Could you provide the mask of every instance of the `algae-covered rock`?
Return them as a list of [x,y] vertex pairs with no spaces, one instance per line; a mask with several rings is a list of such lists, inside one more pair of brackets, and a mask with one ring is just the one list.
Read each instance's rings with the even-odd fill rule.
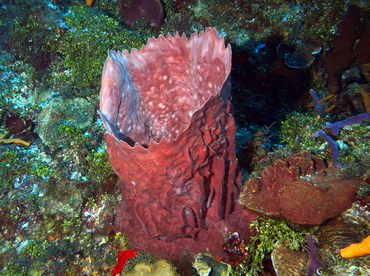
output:
[[178,276],[179,274],[175,271],[176,269],[170,262],[164,259],[160,259],[152,263],[140,263],[136,264],[132,270],[129,272],[123,274],[126,276]]
[[67,185],[62,182],[55,182],[55,185],[51,188],[47,189],[45,194],[41,197],[39,197],[38,201],[42,210],[44,214],[50,215],[57,214],[67,218],[78,217],[79,215],[78,209],[79,211],[82,205],[83,199],[81,193],[78,188],[73,185]]
[[45,145],[49,146],[53,150],[65,146],[69,144],[68,137],[59,131],[58,127],[63,125],[72,126],[78,128],[83,128],[88,126],[92,123],[95,112],[94,105],[82,98],[75,98],[71,99],[56,99],[52,101],[43,109],[38,118],[38,125],[36,130]]
[[197,270],[197,271],[199,275],[204,276],[212,275],[213,276],[228,276],[231,270],[231,266],[229,264],[221,262],[216,261],[214,257],[211,254],[207,253],[200,253],[196,255],[195,263],[194,261],[193,267]]

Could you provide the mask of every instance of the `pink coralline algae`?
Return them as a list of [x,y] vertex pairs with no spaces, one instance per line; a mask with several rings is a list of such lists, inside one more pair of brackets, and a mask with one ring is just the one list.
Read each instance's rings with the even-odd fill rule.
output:
[[285,218],[293,222],[301,224],[312,224],[317,225],[328,219],[333,217],[341,213],[350,207],[355,198],[357,189],[355,179],[343,179],[340,174],[340,169],[333,166],[327,167],[323,159],[311,155],[307,152],[302,152],[293,155],[283,160],[278,160],[271,166],[264,168],[260,179],[254,178],[250,179],[246,182],[245,189],[242,195],[241,202],[248,209],[262,215],[277,218]]
[[105,138],[111,164],[121,181],[123,200],[117,209],[117,230],[127,233],[129,242],[138,250],[152,253],[156,256],[174,259],[180,256],[186,250],[194,253],[207,252],[223,257],[222,245],[227,239],[230,232],[239,232],[241,239],[248,240],[248,223],[255,215],[243,210],[237,202],[240,191],[240,174],[238,170],[235,152],[235,126],[230,104],[230,86],[229,75],[231,67],[231,46],[225,48],[223,37],[219,38],[216,29],[209,28],[200,34],[194,33],[189,40],[183,35],[152,38],[140,50],[118,52],[110,51],[103,70],[101,93],[100,113],[107,131]]

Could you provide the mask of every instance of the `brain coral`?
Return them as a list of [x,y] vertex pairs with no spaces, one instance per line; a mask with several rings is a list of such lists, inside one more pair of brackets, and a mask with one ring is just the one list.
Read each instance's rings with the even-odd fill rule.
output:
[[293,222],[303,224],[320,224],[327,219],[334,217],[350,207],[356,195],[356,181],[352,179],[345,179],[340,176],[340,169],[332,166],[327,167],[323,159],[311,155],[307,152],[303,152],[292,155],[284,160],[278,160],[271,166],[264,168],[260,179],[253,178],[247,181],[240,201],[247,209],[266,216],[278,218],[283,217]]

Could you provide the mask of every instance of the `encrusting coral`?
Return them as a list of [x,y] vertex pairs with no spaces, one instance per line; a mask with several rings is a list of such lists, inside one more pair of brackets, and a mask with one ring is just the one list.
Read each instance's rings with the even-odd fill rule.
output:
[[315,156],[311,155],[307,152],[302,152],[293,155],[283,160],[278,160],[271,166],[264,168],[261,179],[251,178],[246,182],[244,191],[241,198],[241,203],[249,210],[271,217],[278,218],[283,217],[293,222],[301,224],[320,224],[327,219],[334,217],[350,207],[355,198],[357,189],[355,179],[345,179],[340,177],[340,169],[333,166],[326,167],[324,160]]

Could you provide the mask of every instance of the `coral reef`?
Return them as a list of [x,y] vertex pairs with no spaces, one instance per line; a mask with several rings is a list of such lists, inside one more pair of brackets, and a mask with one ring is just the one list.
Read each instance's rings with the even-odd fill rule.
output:
[[195,19],[204,25],[213,26],[219,30],[227,32],[231,37],[231,41],[238,45],[250,39],[258,41],[262,41],[269,37],[276,35],[281,36],[285,33],[290,33],[300,25],[299,32],[300,36],[309,36],[317,38],[324,38],[328,40],[333,37],[336,26],[343,15],[345,11],[345,3],[340,2],[323,3],[302,1],[293,4],[285,1],[276,1],[272,3],[269,1],[246,1],[242,0],[234,1],[230,3],[226,1],[222,2],[213,0],[209,1],[203,0],[192,3],[191,10],[193,12]]
[[[0,274],[5,276],[24,275],[109,275],[117,262],[117,252],[131,249],[125,233],[117,232],[116,203],[122,201],[119,178],[111,168],[103,137],[105,129],[97,113],[102,68],[108,50],[139,49],[148,38],[168,33],[191,34],[211,26],[220,31],[233,50],[231,72],[233,109],[226,111],[233,113],[237,128],[236,146],[238,163],[244,179],[258,176],[263,168],[294,153],[308,151],[331,163],[331,150],[323,139],[310,137],[326,125],[342,121],[357,115],[370,112],[369,5],[363,0],[323,1],[167,0],[160,1],[162,8],[155,11],[164,20],[152,22],[159,28],[151,28],[152,21],[145,16],[128,26],[116,1],[108,0],[85,1],[81,0],[0,0],[0,222]],[[222,229],[222,224],[212,225],[208,231],[224,232],[216,244],[231,267],[230,275],[272,275],[299,268],[305,270],[308,266],[295,257],[306,250],[306,236],[310,233],[316,237],[317,260],[325,264],[320,275],[341,275],[366,274],[369,269],[369,257],[341,258],[339,251],[349,245],[358,243],[369,235],[370,173],[370,123],[365,122],[343,126],[338,134],[325,132],[338,146],[338,158],[344,178],[356,178],[360,184],[355,201],[350,208],[340,215],[343,222],[335,225],[336,218],[330,219],[314,229],[305,225],[297,225],[285,220],[260,217],[252,221],[249,231],[246,223],[240,227],[253,235],[250,242],[234,232]],[[127,261],[124,272],[137,274],[155,269],[156,258],[140,251],[135,258]],[[165,265],[171,275],[197,275],[192,254],[186,251],[178,263]],[[279,252],[283,264],[275,273],[270,256]],[[202,206],[212,206],[219,191],[205,191],[208,195]],[[309,93],[311,87],[318,93],[315,113]],[[227,134],[210,130],[209,135],[215,140]],[[216,266],[220,257],[204,254]],[[184,193],[191,194],[194,190],[191,182]],[[315,55],[314,46],[322,46],[321,52]],[[179,220],[190,217],[188,208]],[[187,82],[192,83],[203,75],[199,74]],[[164,100],[170,105],[174,102],[172,97]],[[160,68],[164,61],[158,58],[157,63]],[[145,82],[150,83],[150,76],[145,76]],[[203,217],[210,218],[209,213],[203,213]],[[128,159],[127,167],[134,164]],[[139,263],[137,272],[132,269]],[[285,245],[281,252],[278,245]]]
[[60,45],[56,45],[58,53],[64,56],[62,63],[67,70],[67,74],[55,76],[63,83],[69,83],[75,87],[80,89],[84,87],[89,88],[98,86],[100,82],[101,67],[103,64],[107,50],[137,47],[138,48],[143,44],[144,40],[140,38],[139,34],[125,29],[120,26],[118,21],[97,10],[82,6],[71,7],[71,8],[62,18],[68,29],[60,41]]
[[223,38],[218,38],[216,29],[208,29],[199,35],[195,34],[188,40],[183,36],[176,35],[152,39],[139,51],[110,52],[104,67],[102,80],[100,113],[108,133],[105,137],[111,164],[121,180],[124,200],[118,210],[118,229],[127,233],[129,242],[137,249],[147,251],[159,257],[178,258],[185,249],[195,253],[204,251],[223,256],[222,243],[228,236],[228,232],[238,231],[243,239],[248,239],[248,220],[254,216],[243,211],[236,201],[239,194],[239,176],[235,154],[235,126],[230,110],[229,94],[230,88],[228,76],[231,68],[231,52],[229,47],[225,48]]
[[17,18],[14,23],[15,27],[11,30],[6,38],[7,42],[15,56],[22,58],[26,63],[31,65],[33,77],[44,84],[53,85],[54,88],[61,88],[65,89],[69,86],[77,89],[74,93],[86,96],[94,88],[99,86],[101,70],[106,53],[110,49],[116,49],[136,47],[140,47],[144,41],[139,33],[122,28],[116,19],[108,16],[100,10],[84,6],[71,6],[65,14],[60,6],[48,5],[43,9],[37,6],[30,9],[28,18]]
[[307,151],[290,156],[284,160],[278,160],[271,166],[265,168],[261,173],[262,177],[261,179],[252,178],[247,181],[244,188],[241,199],[241,203],[249,210],[268,216],[277,218],[283,217],[295,223],[308,224],[320,224],[324,221],[337,215],[349,208],[355,199],[357,189],[355,180],[341,178],[339,169],[332,166],[326,167],[323,159],[310,155]]

